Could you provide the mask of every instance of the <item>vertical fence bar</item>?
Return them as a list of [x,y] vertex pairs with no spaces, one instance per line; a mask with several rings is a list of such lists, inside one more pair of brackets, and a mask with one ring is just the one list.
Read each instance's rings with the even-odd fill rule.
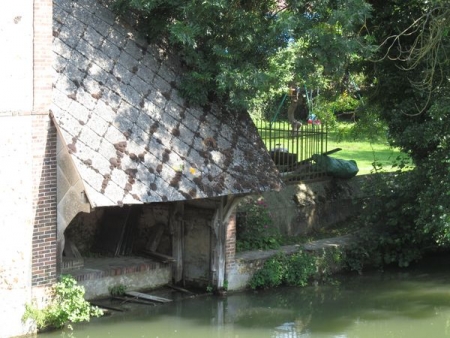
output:
[[286,182],[296,182],[305,181],[319,177],[326,176],[326,169],[322,172],[318,172],[314,170],[311,158],[313,154],[322,154],[326,152],[328,148],[328,130],[326,124],[306,124],[301,127],[298,132],[294,130],[288,121],[267,121],[259,119],[255,121],[258,131],[264,142],[268,151],[272,152],[279,147],[288,150],[273,153],[275,162],[280,172],[287,175]]

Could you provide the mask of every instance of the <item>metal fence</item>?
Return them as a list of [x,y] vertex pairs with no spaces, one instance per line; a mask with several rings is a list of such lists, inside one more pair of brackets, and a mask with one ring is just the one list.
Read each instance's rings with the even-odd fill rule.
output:
[[318,168],[312,159],[313,155],[327,153],[327,130],[326,125],[318,122],[303,124],[297,128],[298,125],[292,125],[286,121],[278,121],[272,122],[264,120],[254,120],[255,124],[262,139],[273,160],[277,166],[283,179],[287,183],[294,183],[302,181],[308,181],[321,179],[327,176],[326,172],[326,168]]

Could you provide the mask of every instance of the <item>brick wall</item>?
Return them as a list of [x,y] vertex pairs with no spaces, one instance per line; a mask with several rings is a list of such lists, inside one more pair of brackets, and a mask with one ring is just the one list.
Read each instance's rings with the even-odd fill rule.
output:
[[34,14],[33,67],[33,110],[32,114],[33,162],[32,172],[33,182],[33,209],[34,223],[32,251],[32,286],[44,286],[54,283],[56,279],[56,196],[57,186],[56,175],[57,171],[56,156],[56,130],[49,117],[49,111],[52,95],[52,88],[51,69],[53,60],[52,51],[52,0],[35,0],[33,10]]
[[48,116],[44,115],[34,115],[32,123],[33,129],[32,135],[33,139],[33,171],[32,175],[33,179],[33,212],[34,220],[32,260],[32,286],[38,286],[52,284],[56,278],[56,208],[56,194],[57,186],[56,175],[57,171],[56,156],[56,130]]
[[56,279],[56,132],[49,119],[49,111],[52,95],[51,71],[52,65],[52,0],[16,0],[3,7],[0,16],[0,40],[3,48],[0,54],[0,97],[0,140],[2,144],[0,174],[2,181],[0,185],[0,203],[2,207],[0,249],[0,338],[23,335],[33,332],[35,328],[30,322],[22,323],[25,306],[36,299],[40,304],[45,300],[46,292]]
[[225,271],[227,276],[227,272],[232,270],[234,266],[235,262],[236,244],[236,215],[235,213],[230,216],[227,228],[225,247],[226,245],[226,256],[225,261],[226,267]]
[[34,0],[34,6],[33,10],[34,14],[33,37],[33,114],[48,115],[52,97],[52,73],[53,59],[52,44],[53,38],[52,29],[53,21],[52,0]]

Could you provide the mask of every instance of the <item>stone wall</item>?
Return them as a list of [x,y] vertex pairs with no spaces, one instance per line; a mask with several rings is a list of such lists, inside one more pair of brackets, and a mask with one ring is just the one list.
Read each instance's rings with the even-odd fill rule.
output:
[[325,181],[296,184],[288,185],[278,192],[270,192],[262,195],[266,201],[275,223],[279,228],[283,234],[293,236],[304,235],[340,222],[355,214],[359,210],[360,204],[356,202],[364,196],[361,187],[366,181],[368,176],[361,175],[348,180],[332,179]]
[[211,257],[211,230],[213,214],[212,210],[196,208],[185,209],[184,236],[184,274],[187,283],[194,284],[197,286],[206,286],[210,283]]
[[[266,202],[275,223],[283,234],[293,236],[308,234],[317,230],[329,227],[338,222],[342,222],[358,213],[362,204],[357,202],[368,197],[362,190],[362,186],[368,182],[371,176],[358,176],[348,180],[329,179],[325,181],[288,185],[278,192],[270,192],[262,195]],[[264,264],[267,259],[280,251],[290,254],[301,249],[321,252],[322,248],[342,246],[346,244],[350,237],[345,236],[340,238],[332,238],[301,246],[288,246],[275,250],[243,252],[237,254],[229,261],[233,262],[227,269],[228,286],[230,290],[241,290],[247,288],[251,278]]]
[[31,301],[31,272],[29,268],[31,264],[33,227],[32,200],[32,177],[31,173],[32,161],[31,139],[32,125],[31,120],[28,116],[2,117],[0,119],[0,133],[2,141],[6,149],[0,153],[0,161],[4,164],[0,168],[1,183],[0,188],[0,204],[2,208],[2,217],[0,217],[0,228],[2,235],[0,239],[0,300],[0,337],[8,337],[26,332],[27,328],[22,326],[21,320],[24,310],[24,304]]
[[21,319],[25,309],[25,304],[35,299],[40,303],[45,302],[48,288],[55,281],[56,273],[55,238],[56,234],[56,214],[55,205],[56,199],[55,132],[48,115],[51,98],[52,34],[52,0],[18,0],[5,5],[0,14],[0,38],[2,42],[2,52],[0,56],[0,73],[2,80],[0,84],[0,138],[2,144],[0,174],[2,182],[0,186],[0,203],[2,207],[0,249],[0,337],[9,337],[25,334],[35,330],[29,323],[22,323]]

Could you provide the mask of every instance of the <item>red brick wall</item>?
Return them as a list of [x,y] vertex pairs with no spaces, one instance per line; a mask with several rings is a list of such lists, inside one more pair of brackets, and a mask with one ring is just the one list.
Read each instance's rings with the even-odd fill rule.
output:
[[233,266],[235,262],[236,244],[236,214],[232,214],[229,219],[229,222],[227,227],[226,240],[225,247],[226,245],[226,254],[225,261],[226,267],[225,271],[228,272]]
[[53,59],[52,44],[52,17],[53,13],[52,8],[52,0],[34,0],[33,53],[33,86],[34,90],[33,97],[33,114],[41,114],[48,115],[52,97],[52,71],[51,73]]
[[33,241],[32,264],[32,285],[34,286],[50,284],[54,282],[56,278],[56,198],[56,192],[57,188],[56,181],[56,131],[48,116],[44,115],[35,115],[33,118],[33,208],[34,222]]
[[56,156],[56,130],[49,117],[49,111],[52,95],[52,81],[51,77],[52,57],[52,0],[34,0],[33,75],[33,110],[32,114],[33,162],[33,211],[34,221],[32,259],[32,286],[44,286],[54,283],[56,279],[57,260],[56,247],[56,206],[57,181],[56,176],[57,171]]

